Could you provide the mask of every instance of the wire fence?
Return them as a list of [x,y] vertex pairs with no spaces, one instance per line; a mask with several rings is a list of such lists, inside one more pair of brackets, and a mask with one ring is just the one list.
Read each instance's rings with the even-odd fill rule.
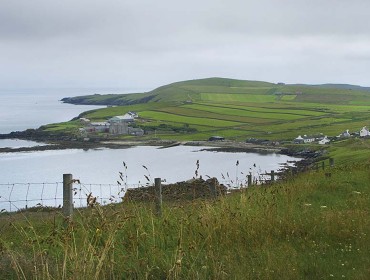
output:
[[[63,182],[57,182],[53,183],[14,183],[0,184],[0,212],[12,212],[35,207],[46,207],[61,208],[63,205]],[[117,184],[82,184],[74,183],[72,187],[73,193],[73,203],[74,207],[87,207],[87,197],[91,194],[95,197],[100,204],[105,205],[111,203],[117,203],[121,201],[128,187],[129,188],[141,187],[137,185],[131,185],[123,187]]]
[[[63,204],[63,182],[44,182],[40,183],[10,183],[0,184],[0,212],[15,212],[20,210],[40,207],[62,208]],[[145,184],[122,184],[118,182],[114,184],[81,183],[77,179],[71,186],[73,194],[73,208],[80,208],[89,206],[89,200],[92,196],[98,204],[104,205],[121,202],[128,189],[133,188],[144,188],[152,184],[148,182]],[[261,184],[272,179],[270,174],[258,174],[258,176],[254,176],[252,180],[248,182],[247,176],[239,178],[237,177],[233,179],[229,177],[225,176],[219,183],[223,185],[230,190],[246,187],[250,184]]]

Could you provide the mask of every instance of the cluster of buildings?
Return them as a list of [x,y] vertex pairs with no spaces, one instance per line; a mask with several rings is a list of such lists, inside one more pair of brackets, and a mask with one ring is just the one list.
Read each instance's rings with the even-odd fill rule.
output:
[[303,137],[300,135],[292,141],[294,142],[292,143],[299,144],[304,144],[316,142],[322,145],[327,144],[331,141],[336,139],[340,139],[347,138],[354,136],[365,137],[370,137],[370,133],[368,128],[365,126],[358,132],[351,134],[348,129],[339,135],[335,137],[329,138],[326,136],[321,135],[317,136],[310,136],[304,135]]
[[135,126],[135,119],[138,118],[138,114],[135,112],[129,112],[124,115],[120,116],[115,116],[109,119],[105,122],[92,122],[88,119],[84,118],[80,118],[80,120],[85,126],[84,128],[80,128],[80,133],[85,136],[90,133],[98,133],[96,132],[104,133],[108,133],[112,135],[131,135],[140,136],[144,135],[144,130]]

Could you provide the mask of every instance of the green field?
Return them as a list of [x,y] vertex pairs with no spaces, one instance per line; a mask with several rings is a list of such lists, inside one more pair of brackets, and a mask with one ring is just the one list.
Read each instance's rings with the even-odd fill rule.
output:
[[[230,139],[242,141],[250,137],[275,140],[291,140],[298,135],[322,133],[329,136],[337,136],[347,128],[352,132],[358,131],[364,126],[370,126],[370,89],[355,86],[331,85],[316,86],[304,85],[279,85],[265,82],[237,80],[218,78],[195,80],[175,83],[163,86],[146,93],[122,95],[97,95],[78,97],[71,99],[84,104],[95,104],[118,105],[113,107],[87,112],[83,116],[94,121],[104,121],[115,115],[122,115],[129,111],[137,111],[140,117],[137,121],[136,125],[150,131],[156,130],[159,138],[175,140],[205,140],[216,134]],[[82,125],[77,122],[67,124],[55,124],[46,127],[48,131],[61,131],[65,130],[69,133]],[[188,127],[185,131],[182,127]]]

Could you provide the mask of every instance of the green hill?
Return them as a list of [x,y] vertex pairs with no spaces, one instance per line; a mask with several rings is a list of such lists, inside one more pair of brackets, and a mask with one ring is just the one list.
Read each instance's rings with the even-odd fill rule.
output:
[[[357,86],[328,84],[324,85],[277,84],[258,81],[248,81],[220,78],[203,79],[178,82],[159,87],[149,92],[130,94],[104,95],[95,95],[66,98],[64,102],[83,104],[115,105],[116,107],[100,109],[82,115],[94,121],[103,121],[115,115],[121,115],[130,111],[136,111],[141,116],[135,124],[148,132],[147,138],[152,137],[151,132],[161,139],[178,140],[204,140],[213,135],[219,135],[231,140],[244,141],[249,138],[255,138],[273,140],[291,140],[299,135],[308,135],[321,134],[335,136],[350,128],[350,132],[357,132],[364,126],[370,127],[370,93],[367,88]],[[47,130],[56,131],[68,128],[70,131],[82,125],[76,122],[73,124],[48,126]],[[128,136],[119,136],[123,138]]]
[[[370,105],[370,97],[369,88],[365,88],[359,86],[336,84],[312,85],[301,85],[297,84],[291,85],[279,84],[257,81],[250,81],[221,78],[209,78],[205,79],[192,80],[173,83],[159,87],[149,92],[144,93],[99,95],[99,94],[66,98],[63,99],[64,102],[76,104],[113,105],[124,105],[141,104],[151,102],[171,102],[175,103],[198,100],[197,101],[203,100],[202,94],[222,94],[267,95],[278,96],[277,100],[286,100],[300,102],[320,102],[336,104],[347,104],[363,102]],[[337,97],[333,98],[334,93]]]

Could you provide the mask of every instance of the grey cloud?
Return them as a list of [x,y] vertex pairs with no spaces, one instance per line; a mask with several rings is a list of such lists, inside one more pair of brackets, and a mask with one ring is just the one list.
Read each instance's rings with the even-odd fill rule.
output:
[[[61,1],[47,0],[10,0],[0,2],[0,86],[23,80],[24,84],[83,85],[88,83],[100,85],[120,85],[142,83],[153,85],[189,78],[216,76],[277,81],[307,82],[328,79],[349,77],[342,82],[367,82],[367,77],[359,71],[353,71],[354,62],[369,56],[370,43],[368,39],[370,35],[368,12],[370,8],[370,0],[280,0],[241,1],[207,0],[200,1],[140,0],[133,1],[123,0],[65,0]],[[370,66],[367,60],[360,63],[362,71]]]

